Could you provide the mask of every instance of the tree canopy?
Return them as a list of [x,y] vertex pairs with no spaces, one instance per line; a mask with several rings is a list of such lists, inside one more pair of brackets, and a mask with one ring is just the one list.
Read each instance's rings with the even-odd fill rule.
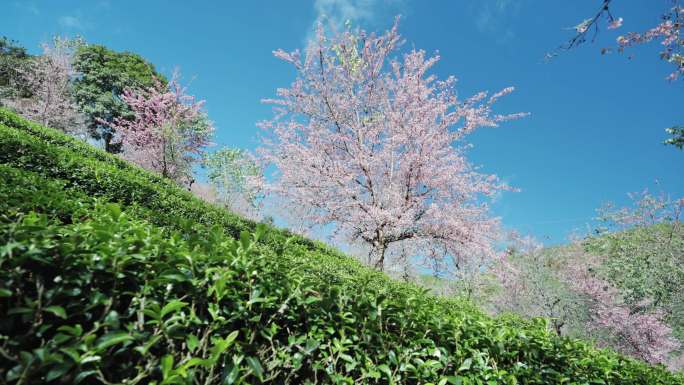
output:
[[154,78],[159,79],[166,84],[166,79],[156,71],[155,67],[141,56],[130,52],[118,52],[101,45],[88,45],[81,48],[76,54],[74,64],[75,69],[80,75],[74,82],[73,92],[76,100],[87,119],[86,123],[91,135],[95,138],[103,141],[105,149],[109,152],[119,152],[121,147],[113,141],[115,133],[110,125],[104,125],[100,121],[113,122],[117,119],[132,119],[132,111],[120,97],[125,89],[140,89],[154,86]]
[[4,37],[0,37],[0,99],[11,97],[16,95],[25,96],[30,92],[21,84],[21,69],[28,66],[31,57],[23,46],[21,46],[15,41]]
[[478,200],[506,187],[495,176],[478,173],[465,157],[465,136],[480,127],[493,127],[504,121],[520,117],[525,114],[500,115],[492,112],[492,105],[501,97],[513,91],[510,87],[488,97],[485,91],[463,100],[457,96],[454,76],[441,81],[428,72],[440,57],[428,57],[423,50],[409,50],[399,59],[401,40],[396,23],[392,29],[381,35],[349,30],[328,38],[322,26],[305,53],[276,51],[275,55],[294,66],[299,74],[289,89],[278,89],[278,99],[266,101],[276,106],[275,118],[260,125],[274,134],[265,140],[262,155],[279,170],[271,190],[314,226],[334,225],[338,234],[349,241],[362,243],[370,247],[369,261],[379,270],[383,270],[387,252],[396,247],[401,256],[419,255],[425,257],[431,267],[446,274],[461,273],[467,261],[494,256],[493,242],[497,236],[497,220],[487,216],[487,206]]

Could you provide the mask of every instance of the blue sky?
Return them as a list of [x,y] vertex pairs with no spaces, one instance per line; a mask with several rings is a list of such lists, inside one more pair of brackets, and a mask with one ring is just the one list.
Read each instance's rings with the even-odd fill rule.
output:
[[[394,15],[402,14],[400,30],[410,47],[440,52],[442,59],[435,68],[437,76],[455,75],[459,80],[459,91],[464,97],[481,90],[495,91],[512,84],[518,90],[497,104],[498,112],[532,112],[530,117],[491,129],[482,129],[471,136],[470,160],[486,172],[495,173],[522,191],[504,194],[493,205],[493,214],[501,216],[505,225],[553,243],[562,242],[572,229],[582,229],[603,202],[627,203],[626,193],[648,187],[684,197],[684,152],[662,145],[665,127],[684,122],[683,112],[679,105],[684,83],[669,83],[664,80],[671,67],[657,59],[658,44],[637,48],[631,60],[625,55],[599,55],[599,48],[613,44],[618,32],[603,32],[596,41],[544,64],[543,55],[571,36],[567,28],[594,14],[601,0],[467,0],[453,1],[351,0],[208,2],[168,1],[7,1],[0,16],[0,34],[16,40],[37,54],[39,43],[55,35],[82,35],[88,42],[139,53],[167,74],[177,65],[190,83],[190,92],[207,101],[207,108],[217,127],[216,144],[252,148],[258,144],[256,122],[271,116],[270,107],[260,103],[260,99],[273,96],[276,87],[287,86],[295,76],[290,67],[271,56],[274,49],[291,50],[302,47],[316,20],[324,15],[339,21],[348,19],[369,30],[384,30],[390,26]],[[625,19],[624,30],[642,30],[654,25],[667,4],[666,0],[615,1],[613,12]]]

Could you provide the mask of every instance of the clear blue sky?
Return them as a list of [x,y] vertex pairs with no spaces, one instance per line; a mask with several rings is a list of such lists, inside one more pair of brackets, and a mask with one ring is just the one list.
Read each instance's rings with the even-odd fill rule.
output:
[[[664,79],[671,67],[657,59],[657,44],[637,49],[630,61],[626,55],[599,55],[599,48],[613,44],[617,33],[602,33],[596,43],[564,54],[546,65],[542,56],[571,36],[566,29],[594,13],[601,0],[464,0],[458,1],[354,0],[207,2],[169,1],[4,1],[0,18],[0,34],[19,41],[33,52],[38,52],[38,44],[56,34],[84,36],[88,42],[139,53],[167,73],[178,65],[187,79],[194,78],[189,91],[207,100],[207,108],[218,129],[215,143],[253,149],[257,144],[255,122],[270,116],[270,107],[261,104],[259,99],[273,96],[276,87],[287,86],[295,75],[289,67],[272,56],[271,51],[278,48],[289,50],[302,47],[316,19],[323,13],[340,20],[348,18],[370,31],[388,29],[395,14],[403,14],[400,30],[408,45],[431,52],[439,49],[442,59],[434,71],[442,77],[452,74],[460,79],[460,92],[464,97],[482,89],[494,91],[513,84],[518,90],[497,105],[501,112],[531,111],[531,117],[492,129],[484,129],[471,136],[470,159],[487,172],[496,173],[522,192],[503,194],[493,206],[493,213],[503,218],[504,225],[555,243],[596,215],[594,210],[607,200],[625,204],[627,192],[652,187],[657,179],[663,190],[675,196],[684,196],[684,152],[662,145],[665,127],[684,123],[683,111],[680,106],[684,83],[669,84]],[[664,0],[614,0],[614,13],[625,18],[624,30],[642,30],[655,24],[668,1]]]

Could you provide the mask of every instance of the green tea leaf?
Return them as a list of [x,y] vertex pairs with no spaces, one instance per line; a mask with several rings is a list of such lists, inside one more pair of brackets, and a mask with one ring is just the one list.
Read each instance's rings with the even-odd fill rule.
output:
[[263,369],[258,359],[253,357],[245,357],[246,361],[249,366],[253,371],[257,377],[261,378],[263,375]]
[[60,306],[50,306],[44,309],[44,310],[53,314],[63,319],[67,319],[67,315],[66,312],[64,308]]
[[163,319],[167,314],[168,314],[176,311],[188,305],[186,304],[188,303],[177,300],[173,300],[165,305],[162,309],[160,314]]
[[115,345],[123,343],[128,341],[132,341],[134,338],[127,333],[123,332],[114,332],[108,334],[104,336],[99,339],[96,345],[96,350],[103,350]]

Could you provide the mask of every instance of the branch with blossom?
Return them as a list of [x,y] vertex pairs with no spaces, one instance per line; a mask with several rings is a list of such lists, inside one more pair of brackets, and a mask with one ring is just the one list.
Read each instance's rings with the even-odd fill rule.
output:
[[617,38],[618,47],[618,51],[622,52],[626,49],[635,45],[644,44],[658,39],[663,48],[660,54],[661,59],[673,64],[676,68],[666,79],[673,81],[677,79],[680,75],[684,74],[684,57],[682,54],[682,49],[681,28],[684,21],[684,7],[680,6],[678,0],[675,0],[673,6],[666,13],[661,16],[661,22],[654,27],[643,33],[630,32]]
[[[628,32],[617,37],[617,51],[621,53],[628,48],[658,40],[663,47],[659,57],[673,64],[677,68],[666,79],[675,80],[684,73],[684,58],[682,51],[681,29],[684,22],[684,8],[680,4],[680,0],[666,0],[671,3],[668,9],[660,17],[660,22],[655,26],[644,32]],[[569,50],[586,42],[590,33],[594,33],[591,39],[592,43],[604,22],[607,30],[620,29],[625,21],[622,17],[614,17],[611,11],[612,0],[602,0],[601,6],[594,16],[585,20],[571,28],[576,34],[566,43],[560,46],[558,50]],[[547,54],[547,59],[558,55],[558,51]],[[611,48],[602,48],[601,53],[611,52]]]
[[[659,40],[662,47],[660,58],[672,64],[676,68],[665,78],[670,81],[674,81],[684,74],[684,53],[682,49],[684,45],[684,40],[681,35],[681,30],[684,23],[684,7],[680,5],[680,0],[666,0],[671,3],[668,8],[661,16],[658,24],[644,32],[628,32],[616,38],[617,52],[622,53],[629,48]],[[560,51],[570,50],[586,42],[590,33],[593,32],[591,40],[594,41],[599,31],[601,25],[605,23],[606,29],[611,30],[621,28],[624,22],[623,17],[614,17],[611,11],[612,0],[602,0],[601,6],[594,16],[585,20],[571,28],[576,33],[568,42],[560,46],[556,51],[545,54],[547,61],[558,55]],[[679,125],[664,129],[673,137],[665,140],[664,144],[673,145],[681,149],[684,145],[684,130]],[[600,53],[604,54],[612,51],[612,48],[602,48]]]
[[[604,18],[608,24],[607,29],[614,29],[622,26],[623,18],[614,18],[609,8],[612,0],[602,0],[602,3],[598,11],[590,18],[584,20],[578,24],[567,29],[574,30],[576,34],[567,42],[558,48],[562,50],[569,50],[578,46],[586,42],[590,33],[593,33],[591,40],[594,41],[599,31],[600,21]],[[547,59],[557,55],[557,52],[547,54]]]

